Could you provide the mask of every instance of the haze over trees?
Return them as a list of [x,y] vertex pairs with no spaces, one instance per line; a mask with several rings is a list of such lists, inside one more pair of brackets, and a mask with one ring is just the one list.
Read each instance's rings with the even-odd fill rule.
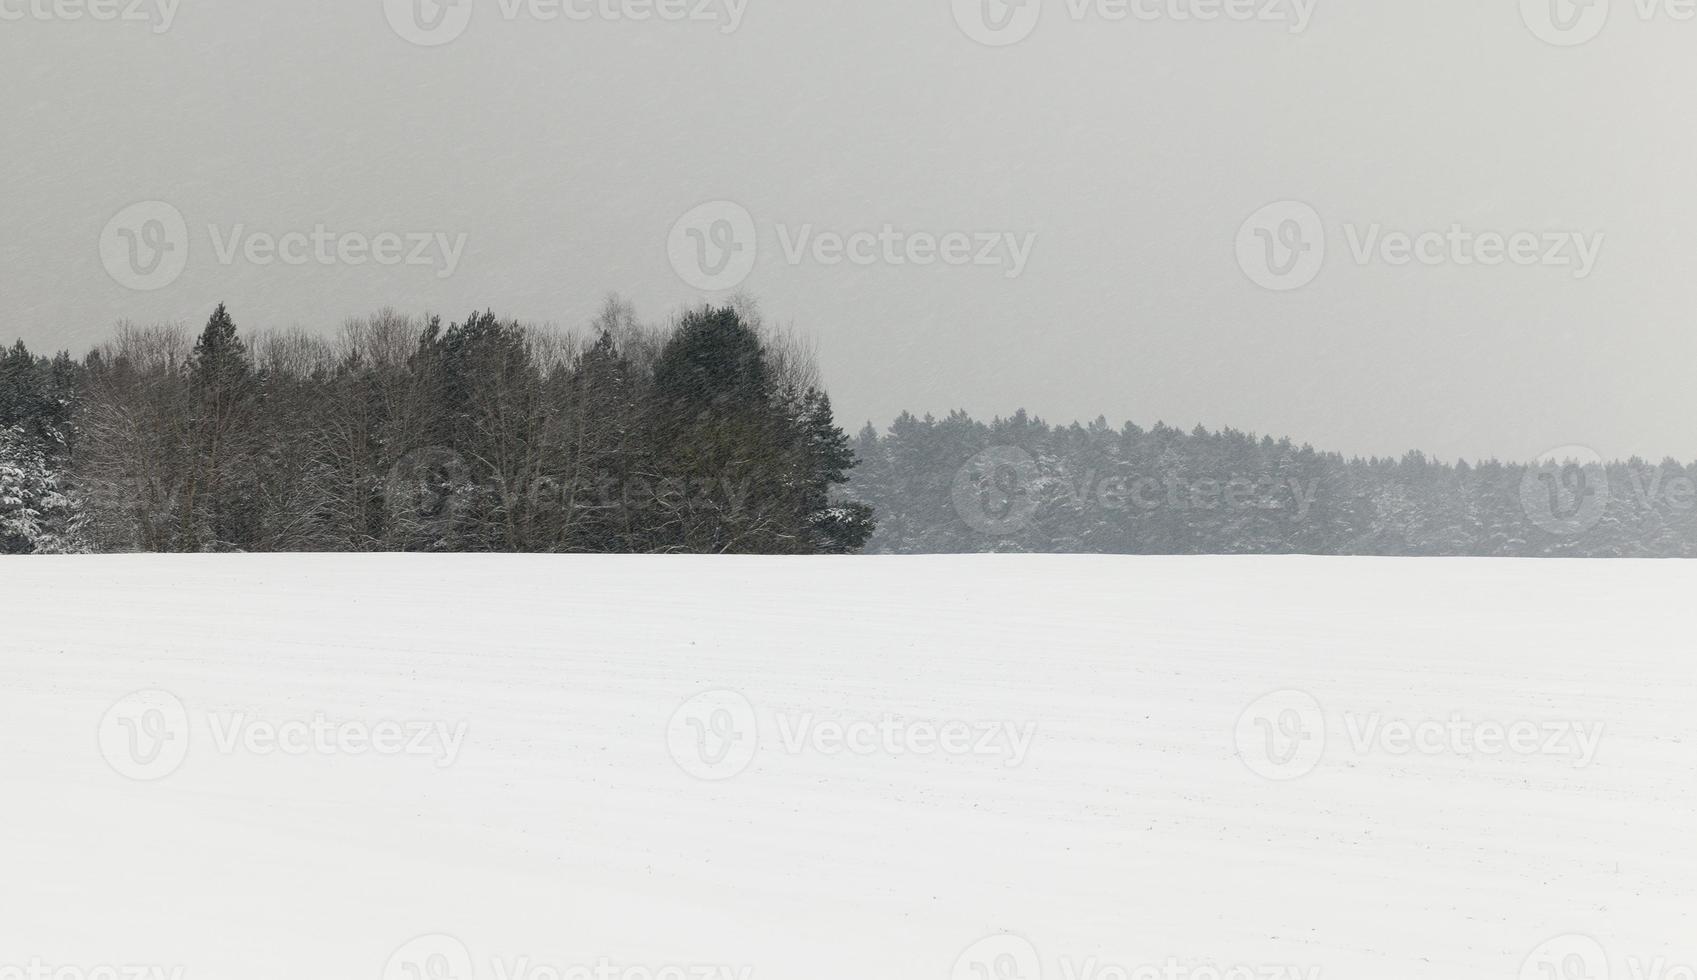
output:
[[853,445],[858,459],[849,493],[875,507],[879,524],[867,550],[874,553],[1036,552],[1142,554],[1276,554],[1517,557],[1697,557],[1697,464],[1552,460],[1548,464],[1442,462],[1415,451],[1398,458],[1351,458],[1236,430],[1112,427],[1105,420],[1055,427],[1022,411],[984,424],[959,411],[941,419],[904,414],[883,434],[867,426]]

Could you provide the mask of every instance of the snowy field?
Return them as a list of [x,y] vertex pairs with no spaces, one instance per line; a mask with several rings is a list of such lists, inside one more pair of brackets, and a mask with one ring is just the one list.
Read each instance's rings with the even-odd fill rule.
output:
[[1697,564],[1011,557],[850,560],[223,556],[0,560],[0,980],[741,980],[1246,980],[1263,977],[1692,980],[1697,927]]

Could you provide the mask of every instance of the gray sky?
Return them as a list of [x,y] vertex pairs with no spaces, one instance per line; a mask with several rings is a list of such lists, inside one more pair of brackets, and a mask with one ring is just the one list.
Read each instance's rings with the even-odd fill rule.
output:
[[[330,332],[344,317],[388,306],[458,318],[473,308],[578,327],[616,290],[653,318],[703,298],[703,274],[756,295],[770,317],[816,335],[841,422],[886,425],[897,411],[1007,413],[1021,405],[1055,422],[1081,418],[1237,426],[1346,452],[1531,457],[1560,445],[1697,460],[1697,279],[1688,268],[1697,255],[1697,26],[1646,0],[1614,0],[1608,17],[1560,33],[1569,0],[1316,0],[1299,26],[1293,0],[1253,0],[1284,20],[1176,19],[1226,7],[1226,0],[1135,0],[1148,19],[1114,19],[1112,0],[1077,17],[1073,0],[1009,9],[985,0],[730,0],[664,0],[683,20],[625,18],[655,11],[655,0],[569,0],[587,19],[547,19],[557,5],[474,0],[429,31],[433,0],[103,0],[148,20],[68,19],[88,0],[0,0],[0,175],[0,334],[81,352],[121,319],[201,321],[223,299],[245,329],[299,325]],[[1326,257],[1300,289],[1264,289],[1269,268],[1317,251],[1298,215],[1316,215]],[[849,260],[833,251],[831,235],[884,231]],[[291,262],[274,259],[266,241],[320,228],[334,239],[285,243]],[[1428,233],[1421,259],[1398,265],[1397,233]]]

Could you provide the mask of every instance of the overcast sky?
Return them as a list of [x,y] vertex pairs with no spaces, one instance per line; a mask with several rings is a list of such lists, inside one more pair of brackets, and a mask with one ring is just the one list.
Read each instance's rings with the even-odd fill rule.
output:
[[740,287],[772,317],[816,336],[841,422],[885,426],[899,410],[1004,414],[1022,406],[1047,418],[1230,425],[1347,452],[1526,457],[1575,443],[1610,455],[1697,456],[1697,26],[1643,0],[1615,0],[1606,22],[1561,0],[1229,0],[1253,19],[1235,19],[1220,0],[1134,0],[1135,17],[1068,0],[742,0],[665,0],[666,20],[645,0],[568,0],[576,20],[515,0],[438,8],[432,0],[104,0],[141,20],[70,19],[82,0],[0,0],[0,334],[81,352],[120,320],[200,322],[223,299],[245,329],[299,325],[329,332],[345,317],[387,306],[457,318],[474,309],[580,327],[613,290],[653,318]]

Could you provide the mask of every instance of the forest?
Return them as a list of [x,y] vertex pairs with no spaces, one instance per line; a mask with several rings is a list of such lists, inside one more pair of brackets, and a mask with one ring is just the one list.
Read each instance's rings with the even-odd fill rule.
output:
[[872,553],[1038,552],[1181,555],[1246,554],[1521,557],[1697,557],[1697,465],[1634,459],[1610,463],[1575,452],[1529,463],[1440,461],[1414,450],[1399,458],[1353,458],[1231,429],[1111,426],[1104,420],[1055,427],[1022,411],[984,423],[957,411],[942,419],[904,414],[883,434],[867,426],[858,436],[850,494],[874,506],[879,524],[867,548]]
[[222,305],[202,328],[119,325],[111,339],[82,355],[32,353],[21,341],[0,353],[0,554],[111,552],[468,552],[799,555],[964,553],[1277,554],[1516,557],[1697,557],[1697,465],[1557,457],[1537,463],[1440,461],[1415,451],[1398,458],[1348,457],[1237,430],[1048,423],[1021,410],[986,423],[956,411],[941,419],[904,413],[882,432],[869,423],[852,439],[837,425],[812,346],[792,331],[768,327],[751,300],[688,311],[651,326],[615,296],[582,334],[537,327],[479,312],[453,323],[387,311],[349,321],[330,335],[299,330],[243,333]]
[[34,355],[20,342],[0,357],[0,553],[369,551],[834,554],[860,550],[872,529],[868,506],[832,497],[853,461],[848,436],[836,426],[810,350],[792,335],[763,327],[756,311],[728,307],[694,310],[659,328],[641,325],[628,305],[611,299],[587,337],[527,326],[483,312],[450,324],[388,312],[350,321],[331,339],[298,330],[244,336],[222,304],[197,335],[181,328],[120,325],[112,339],[82,357]]

